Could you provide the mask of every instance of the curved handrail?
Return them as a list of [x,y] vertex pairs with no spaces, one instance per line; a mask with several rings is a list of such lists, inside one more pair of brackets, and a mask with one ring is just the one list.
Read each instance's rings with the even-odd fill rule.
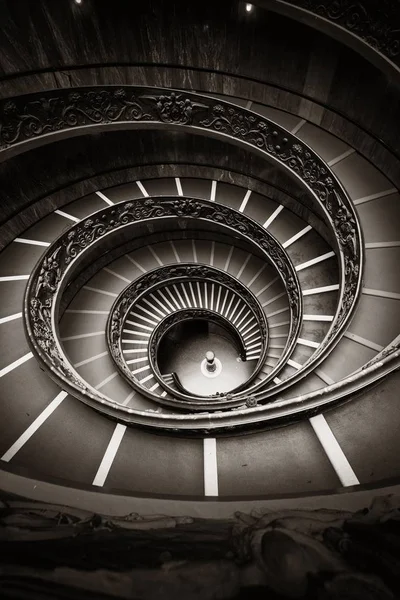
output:
[[[297,398],[271,403],[265,406],[258,406],[249,412],[248,407],[233,412],[208,415],[206,419],[200,415],[189,415],[183,420],[181,415],[178,420],[172,415],[163,415],[160,419],[155,412],[150,416],[148,412],[129,409],[124,413],[121,406],[116,403],[112,406],[102,406],[105,412],[126,421],[148,425],[154,425],[154,418],[161,429],[177,429],[192,430],[217,429],[224,426],[241,427],[263,421],[277,418],[281,419],[286,415],[290,417],[305,410],[316,410],[321,403],[325,404],[339,399],[343,396],[354,391],[354,383],[358,378],[345,379],[339,383],[312,394]],[[82,247],[97,235],[101,237],[106,233],[105,221],[93,223],[92,219],[87,219],[79,226],[80,232],[83,236],[80,240],[70,231],[60,237],[61,245],[54,249],[54,244],[50,248],[42,264],[38,265],[28,287],[36,290],[37,297],[33,299],[32,307],[27,301],[25,308],[25,316],[32,308],[34,313],[31,326],[40,328],[43,324],[46,332],[46,322],[52,314],[51,292],[61,279],[58,261],[61,248],[68,249],[67,264],[79,254],[79,243]],[[381,362],[373,371],[372,377],[376,379],[387,373],[395,368],[390,361],[398,356],[395,347],[387,356],[382,367]],[[54,362],[51,370],[55,371],[59,360],[56,349],[47,339],[44,345],[45,351],[49,350]],[[81,399],[93,406],[96,405],[79,381],[82,391]],[[150,214],[155,207],[150,200],[140,202]],[[183,199],[184,204],[177,203],[178,212],[182,215],[182,206],[186,207],[186,216],[188,206],[187,199]],[[371,368],[360,376],[364,375],[363,386],[369,378]],[[101,211],[103,216],[108,209],[114,217],[117,206]],[[284,406],[288,407],[292,405],[290,411],[276,410]],[[71,390],[68,378],[64,387]],[[41,323],[37,319],[39,310],[42,315]],[[121,202],[120,209],[126,209],[126,204]],[[92,223],[96,227],[90,232]],[[41,296],[41,307],[37,304]],[[305,401],[310,398],[311,404]],[[323,395],[323,402],[319,401]],[[60,368],[64,366],[61,361]]]
[[[206,416],[199,414],[182,416],[164,415],[131,409],[123,411],[121,406],[116,403],[112,406],[106,406],[104,400],[102,409],[105,413],[115,416],[121,420],[168,430],[202,431],[211,429],[217,431],[226,427],[243,427],[277,419],[292,419],[303,412],[315,413],[320,407],[343,399],[398,368],[400,361],[399,343],[397,339],[377,359],[373,360],[365,370],[348,377],[335,384],[306,395],[273,402],[269,404],[248,409],[249,404],[238,410]],[[71,261],[78,256],[80,250],[96,236],[103,237],[107,230],[105,222],[93,222],[94,214],[77,227],[83,237],[76,237],[71,230],[64,234],[56,241],[57,247],[50,246],[43,260],[36,268],[28,284],[25,308],[25,316],[27,320],[29,311],[33,310],[31,326],[40,332],[42,326],[45,339],[43,349],[49,352],[54,362],[51,368],[53,372],[59,367],[62,371],[64,365],[62,361],[58,364],[60,357],[57,353],[57,349],[46,336],[48,324],[52,313],[51,297],[61,279],[59,260],[59,253],[63,250],[67,268]],[[91,394],[86,391],[80,382],[76,383],[82,387],[81,399],[95,407]],[[140,202],[150,214],[158,208],[149,199]],[[182,214],[182,205],[186,207],[185,216],[188,208],[187,199],[180,199],[184,204],[175,204],[175,208]],[[117,206],[101,212],[103,217],[108,210],[114,217]],[[132,209],[132,203],[120,203],[119,209],[126,212],[126,204],[130,204]],[[29,302],[29,290],[35,290],[36,296]],[[71,389],[71,380],[65,379],[65,389]],[[89,231],[89,225],[94,225],[94,230]],[[204,202],[207,206],[212,203]]]
[[[181,392],[185,394],[185,398],[191,398],[190,393],[184,387],[176,373],[172,373],[173,380],[177,387],[177,389],[172,388],[163,378],[159,369],[157,357],[157,350],[162,339],[168,332],[172,328],[176,325],[189,320],[200,319],[215,323],[229,331],[236,339],[243,355],[245,351],[243,339],[241,335],[235,328],[233,324],[226,318],[212,310],[199,308],[186,308],[169,315],[160,321],[150,335],[149,343],[150,353],[150,362],[156,379],[165,390],[176,396]],[[256,369],[254,369],[249,379],[230,391],[230,394],[236,393],[244,389],[249,380],[253,380],[259,372],[263,364],[267,347],[265,343],[263,355],[258,361]],[[171,406],[177,406],[175,398],[172,398],[172,403],[166,396],[156,400]],[[205,397],[205,399],[223,397],[229,395],[225,392],[219,392]],[[212,407],[207,403],[199,408],[198,403],[196,403],[196,408],[203,410],[208,410],[211,408],[219,408],[218,405]]]
[[41,362],[61,385],[66,387],[75,395],[84,401],[98,399],[103,404],[115,404],[102,393],[82,381],[65,354],[58,336],[58,308],[63,290],[73,274],[75,263],[79,264],[85,251],[93,249],[110,235],[146,221],[152,221],[181,218],[216,224],[230,231],[231,235],[244,238],[256,247],[259,253],[275,267],[287,290],[291,320],[288,342],[280,360],[268,379],[272,378],[293,350],[302,320],[302,299],[300,286],[296,272],[285,251],[270,233],[251,219],[236,211],[209,201],[195,199],[168,197],[163,196],[129,201],[111,206],[74,225],[51,244],[33,271],[26,290],[24,312],[26,329],[31,347]]
[[[110,311],[107,326],[107,338],[111,356],[122,374],[128,381],[144,395],[155,401],[183,408],[199,408],[220,409],[220,402],[200,396],[195,396],[174,391],[175,398],[165,400],[137,383],[126,363],[123,354],[121,342],[124,325],[128,313],[148,295],[173,284],[188,281],[205,281],[217,284],[222,288],[232,291],[248,308],[258,325],[262,341],[259,358],[251,376],[251,382],[260,371],[264,363],[267,350],[268,334],[268,326],[265,314],[258,300],[246,286],[233,276],[217,268],[201,264],[181,263],[177,265],[169,265],[154,269],[136,279],[123,290],[116,299]],[[149,341],[149,357],[153,372],[156,376],[155,361],[155,348],[151,343],[153,336],[152,334]],[[231,390],[230,395],[236,394],[240,390]],[[236,332],[244,346],[240,332]],[[188,309],[199,311],[195,306]],[[158,380],[167,389],[164,381]],[[182,312],[177,310],[173,314]],[[228,320],[232,327],[235,326]],[[269,378],[276,376],[272,374]],[[160,322],[155,328],[160,326]]]
[[272,10],[303,22],[312,27],[323,31],[345,43],[363,55],[382,70],[387,70],[390,74],[398,77],[400,70],[400,33],[399,29],[400,11],[399,3],[395,0],[344,0],[340,2],[336,0],[256,0],[255,3],[268,10]]
[[[341,281],[339,304],[331,327],[326,338],[304,368],[284,383],[287,387],[306,373],[317,360],[321,361],[327,350],[336,343],[353,313],[360,290],[362,271],[362,240],[360,227],[353,207],[342,187],[325,163],[309,148],[279,126],[246,110],[212,98],[178,92],[148,88],[133,88],[140,93],[138,104],[130,100],[126,101],[126,95],[132,88],[105,88],[93,99],[94,90],[81,90],[83,97],[78,93],[71,100],[77,110],[71,121],[71,111],[67,121],[58,124],[65,134],[87,127],[115,125],[134,125],[140,127],[150,126],[175,128],[180,127],[196,132],[201,130],[230,139],[236,143],[243,144],[278,162],[292,172],[312,193],[319,203],[336,236],[339,250]],[[18,140],[20,129],[15,140],[8,139],[9,146],[0,150],[0,154],[15,150],[16,146],[28,144],[30,138],[42,141],[51,133],[52,139],[57,135],[57,127],[53,127],[57,121],[59,104],[54,102],[52,112],[52,118],[48,123],[46,113],[48,106],[41,106],[41,119],[44,115],[46,131],[36,131],[36,126],[30,127],[32,115],[25,114],[23,120],[28,130],[23,132],[24,142]],[[77,107],[78,102],[100,104],[101,111],[90,111],[90,116],[95,117],[95,124],[89,125],[81,105]],[[9,134],[15,124],[15,108],[9,105],[6,112],[11,113],[11,120],[5,128],[1,124],[0,139],[5,131]],[[258,395],[259,400],[265,400],[278,391],[274,389]],[[40,328],[47,319],[43,318],[36,325]],[[146,109],[146,114],[138,112],[138,106]],[[49,283],[43,274],[41,285]],[[42,315],[46,314],[48,307],[43,304]],[[83,391],[84,396],[88,392],[78,383]],[[131,121],[123,121],[128,114]],[[122,101],[122,110],[116,110]],[[58,364],[61,371],[63,367],[62,361]],[[63,95],[66,90],[57,90]],[[68,110],[61,116],[69,115]],[[50,353],[55,350],[51,346]]]
[[282,127],[270,120],[241,107],[210,97],[176,90],[134,86],[101,86],[93,88],[63,89],[23,96],[0,102],[0,159],[38,145],[64,137],[92,131],[121,127],[182,129],[193,132],[223,137],[275,161],[290,172],[313,194],[335,235],[339,251],[341,283],[339,304],[327,341],[337,336],[338,330],[342,331],[353,314],[361,287],[363,264],[362,234],[358,218],[350,199],[333,172],[319,156],[308,146]]

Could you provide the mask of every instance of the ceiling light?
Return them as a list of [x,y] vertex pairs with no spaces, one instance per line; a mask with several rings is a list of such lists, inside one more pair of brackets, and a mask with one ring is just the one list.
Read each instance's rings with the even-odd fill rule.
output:
[[77,4],[81,4],[82,2],[82,0],[75,0],[76,5]]
[[254,6],[250,3],[246,3],[246,10],[247,12],[251,12],[253,10]]

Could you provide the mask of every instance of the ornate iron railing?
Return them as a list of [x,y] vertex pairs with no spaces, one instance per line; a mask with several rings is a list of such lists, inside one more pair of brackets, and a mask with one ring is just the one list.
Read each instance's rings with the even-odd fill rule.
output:
[[[245,109],[211,98],[176,91],[147,88],[108,88],[83,89],[75,92],[61,90],[0,103],[0,157],[15,153],[59,136],[75,134],[99,127],[151,127],[182,128],[216,136],[222,136],[276,161],[296,176],[307,188],[317,201],[336,237],[341,277],[339,302],[333,322],[327,336],[312,357],[297,374],[283,383],[287,387],[315,367],[339,339],[354,311],[359,293],[362,276],[362,240],[360,226],[352,204],[335,176],[320,158],[302,142],[279,126]],[[82,382],[66,359],[60,343],[51,334],[57,312],[53,287],[60,291],[68,278],[68,267],[86,246],[93,244],[114,230],[116,220],[105,216],[91,223],[87,220],[69,233],[71,237],[59,247],[51,246],[45,260],[36,271],[29,287],[32,303],[27,298],[26,307],[27,327],[33,346],[56,377],[63,379],[65,386],[89,403],[95,401],[96,393]],[[209,218],[196,213],[195,205],[201,203],[180,199],[172,215],[166,214],[150,200],[140,201],[153,216],[139,216],[139,205],[135,205],[136,215],[127,217],[126,226],[142,218],[164,218],[170,216],[200,220]],[[236,229],[239,234],[253,241],[265,252],[270,250],[264,240],[265,231],[258,225],[242,229],[243,224],[233,210],[219,207],[222,226]],[[301,301],[296,277],[283,278],[289,294],[292,323],[299,324],[299,319],[294,319],[296,300]],[[257,401],[261,402],[276,394],[275,389],[257,394]],[[272,262],[280,265],[282,248],[272,256]],[[120,207],[112,207],[113,213],[118,220],[122,213]],[[105,404],[110,400],[102,396],[101,402]]]
[[[62,383],[62,373],[66,373],[62,387],[76,393],[76,389],[81,390],[79,397],[89,404],[97,408],[99,399],[102,405],[100,410],[124,421],[171,430],[202,431],[211,429],[217,431],[226,427],[256,427],[260,422],[267,423],[274,420],[295,419],[303,412],[314,413],[322,406],[340,401],[384,376],[400,365],[400,356],[398,339],[373,360],[361,371],[321,390],[301,396],[272,402],[264,406],[260,405],[261,395],[243,397],[243,407],[236,410],[206,416],[199,414],[183,416],[166,415],[124,408],[116,403],[109,402],[104,396],[94,397],[78,378],[76,382],[71,377],[74,371],[69,371],[51,337],[47,337],[48,329],[53,311],[53,295],[62,278],[62,273],[87,245],[91,244],[96,236],[105,236],[109,230],[104,219],[106,211],[102,211],[102,220],[87,219],[77,227],[81,235],[70,231],[60,237],[55,246],[50,247],[43,261],[37,267],[29,284],[26,297],[25,314],[28,323],[28,314],[32,310],[30,325],[37,333],[42,334],[42,342],[37,345],[36,350],[41,349],[52,358],[47,365],[56,376],[57,381]],[[95,233],[88,231],[91,224],[84,225],[91,220],[96,225]],[[121,211],[126,208],[124,203],[118,206]],[[110,212],[118,207],[113,207]]]
[[128,86],[122,87],[109,86],[71,90],[58,90],[6,100],[0,103],[0,158],[64,136],[113,127],[131,127],[182,128],[207,135],[222,136],[227,140],[239,144],[277,162],[300,180],[312,194],[333,231],[337,242],[341,281],[339,302],[332,326],[323,345],[319,349],[321,356],[330,341],[336,339],[353,314],[361,286],[363,262],[362,237],[360,225],[353,205],[335,175],[316,153],[292,134],[275,123],[248,110],[214,98],[191,93],[156,88]]
[[273,159],[291,172],[309,189],[320,205],[336,235],[342,258],[344,307],[340,307],[342,318],[346,317],[349,301],[356,298],[357,284],[361,280],[362,256],[361,232],[354,207],[334,174],[313,150],[279,125],[246,109],[213,98],[191,93],[144,87],[110,87],[59,90],[15,98],[0,102],[0,156],[21,151],[33,144],[43,144],[62,135],[84,132],[86,128],[126,126],[147,127],[173,127],[192,128],[205,134],[221,135]]
[[99,212],[73,226],[49,247],[33,271],[28,284],[25,297],[25,322],[29,340],[33,350],[39,359],[60,384],[85,401],[99,399],[103,404],[113,401],[83,382],[67,358],[58,335],[58,310],[63,290],[74,275],[74,267],[79,265],[85,252],[101,251],[102,240],[108,241],[109,236],[141,224],[145,221],[153,221],[178,218],[215,224],[230,232],[231,236],[245,239],[255,247],[258,253],[274,266],[287,290],[291,320],[286,347],[278,363],[268,379],[272,378],[284,364],[294,347],[302,321],[302,299],[300,285],[294,268],[285,251],[270,233],[249,218],[234,210],[208,201],[184,198],[156,197],[121,203]]
[[398,0],[340,0],[283,0],[265,0],[260,3],[270,9],[287,11],[288,4],[292,9],[291,15],[294,15],[294,10],[311,13],[315,26],[315,17],[319,17],[348,32],[353,37],[363,42],[372,50],[382,55],[399,70],[400,66],[400,6]]
[[[167,329],[171,326],[171,317],[163,318],[155,327],[149,338],[148,353],[149,359],[152,370],[162,387],[174,394],[174,398],[163,398],[143,387],[132,374],[123,355],[122,342],[122,334],[129,314],[147,297],[159,290],[163,290],[167,287],[187,281],[194,282],[206,281],[232,293],[248,309],[257,325],[261,340],[260,354],[250,379],[245,383],[250,384],[260,371],[265,361],[268,343],[268,326],[265,314],[257,298],[237,279],[231,275],[217,268],[206,265],[186,263],[182,263],[155,269],[141,276],[123,290],[115,301],[111,309],[107,325],[107,338],[111,356],[122,374],[130,383],[144,395],[156,401],[181,408],[199,408],[220,409],[220,404],[211,398],[198,397],[169,389],[159,373],[157,367],[156,355],[159,342]],[[214,310],[205,311],[197,307],[192,306],[188,308],[194,315],[207,314],[211,318],[223,318],[229,326],[234,328],[243,348],[245,344],[240,332],[228,318]],[[173,316],[175,324],[186,317],[187,310],[175,310]],[[240,386],[239,390],[231,390],[230,398],[244,386]]]

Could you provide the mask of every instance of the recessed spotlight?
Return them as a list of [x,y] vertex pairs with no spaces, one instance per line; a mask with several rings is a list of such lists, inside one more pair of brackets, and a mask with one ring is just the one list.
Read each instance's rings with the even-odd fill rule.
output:
[[82,0],[74,0],[76,4],[81,4],[82,2]]
[[254,6],[250,3],[246,3],[246,6],[245,7],[247,12],[251,12],[253,10]]

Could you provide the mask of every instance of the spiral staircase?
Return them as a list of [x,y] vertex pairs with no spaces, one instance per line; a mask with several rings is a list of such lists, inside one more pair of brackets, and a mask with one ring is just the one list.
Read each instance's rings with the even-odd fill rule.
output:
[[[57,63],[53,83],[45,83],[43,74],[15,68],[6,75],[0,110],[2,174],[7,193],[18,190],[18,175],[25,179],[15,205],[4,203],[0,259],[0,321],[1,475],[6,491],[43,499],[56,490],[83,490],[111,496],[203,501],[211,498],[230,501],[321,495],[398,484],[399,406],[397,399],[400,319],[398,154],[377,135],[369,146],[370,131],[349,119],[354,135],[339,124],[348,117],[326,103],[333,119],[315,117],[320,107],[305,95],[297,102],[286,102],[268,81],[247,80],[237,95],[215,89],[210,78],[199,76],[196,87],[177,72],[175,84],[165,85],[144,68],[133,82],[117,81],[110,64],[98,78],[68,76]],[[83,163],[86,150],[95,162],[98,153],[120,151],[124,158],[93,173]],[[94,6],[66,6],[82,28]],[[130,146],[137,144],[140,160],[135,165],[125,162]],[[205,350],[214,351],[220,370],[207,369]],[[279,15],[280,24],[296,22]]]

